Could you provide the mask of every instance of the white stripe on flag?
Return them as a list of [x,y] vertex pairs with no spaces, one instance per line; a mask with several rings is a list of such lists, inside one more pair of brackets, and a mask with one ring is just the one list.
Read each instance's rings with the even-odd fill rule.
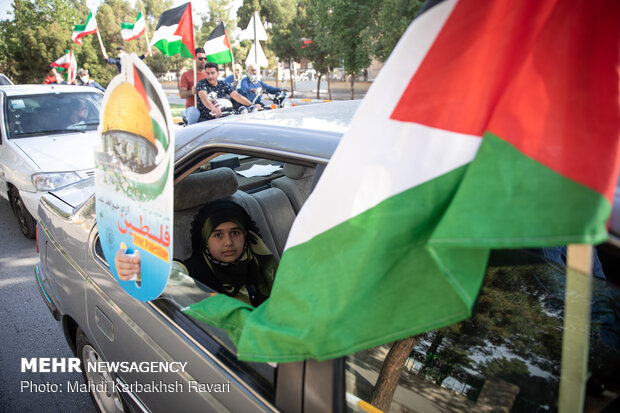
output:
[[158,29],[155,32],[151,41],[151,46],[155,45],[158,42],[162,40],[166,40],[170,43],[182,40],[182,37],[174,34],[178,27],[178,24],[170,26],[163,26]]
[[315,236],[375,206],[386,199],[471,162],[481,142],[480,137],[455,133],[408,122],[395,121],[389,118],[400,98],[456,4],[456,0],[449,0],[425,12],[405,33],[366,95],[316,187],[296,218],[287,241],[286,248],[306,242]]

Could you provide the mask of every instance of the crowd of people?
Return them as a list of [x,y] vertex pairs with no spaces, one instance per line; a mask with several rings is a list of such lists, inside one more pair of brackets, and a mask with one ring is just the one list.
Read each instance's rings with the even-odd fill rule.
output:
[[[184,72],[179,83],[179,96],[185,100],[186,108],[183,112],[182,116],[186,124],[191,124],[220,117],[223,113],[209,98],[209,94],[213,92],[220,98],[229,98],[236,109],[243,105],[259,111],[267,108],[262,101],[262,91],[272,94],[287,90],[268,85],[261,80],[259,66],[253,63],[248,65],[245,76],[242,67],[239,63],[233,64],[233,73],[220,81],[219,76],[219,69],[217,63],[207,62],[207,56],[204,49],[199,47],[195,49],[195,76],[193,68]],[[88,70],[83,68],[77,71],[77,77],[68,83],[56,68],[51,68],[44,82],[46,84],[69,84],[89,86],[105,92],[105,88],[90,78]],[[119,57],[113,58],[105,56],[106,63],[115,64],[120,74],[121,68],[121,58],[125,53],[124,48],[119,46],[116,50]],[[140,55],[141,60],[146,56]]]
[[[255,108],[261,110],[266,108],[261,99],[263,90],[269,93],[278,93],[286,89],[270,86],[260,80],[260,73],[258,65],[254,64],[248,65],[245,77],[241,65],[237,63],[233,65],[233,73],[222,80],[218,79],[219,75],[218,65],[212,62],[207,62],[207,57],[204,48],[195,48],[196,70],[195,76],[193,69],[183,73],[179,85],[179,95],[186,100],[185,104],[186,108],[182,115],[186,123],[190,124],[223,116],[222,112],[209,98],[209,94],[213,92],[220,98],[230,98],[235,106],[241,105]],[[194,85],[194,76],[196,80]]]
[[[52,67],[48,73],[44,80],[44,84],[68,84],[93,87],[105,93],[105,88],[95,81],[90,78],[88,70],[83,68],[77,70],[75,79],[69,81],[65,80],[55,67]],[[115,65],[118,69],[118,73],[121,73],[121,58],[126,53],[123,46],[116,47],[117,54],[117,58],[110,58],[106,53],[104,56],[106,63]],[[146,55],[142,54],[139,58],[144,59]]]

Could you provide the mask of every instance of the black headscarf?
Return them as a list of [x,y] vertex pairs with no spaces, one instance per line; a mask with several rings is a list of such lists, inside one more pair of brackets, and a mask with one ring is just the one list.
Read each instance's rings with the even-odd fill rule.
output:
[[[260,305],[269,295],[277,265],[276,261],[269,250],[261,239],[255,223],[247,213],[244,208],[234,202],[226,200],[218,200],[205,205],[198,213],[192,225],[192,255],[186,263],[190,275],[219,292],[247,301],[254,306]],[[233,222],[244,230],[245,242],[241,256],[232,263],[224,263],[217,260],[211,255],[207,245],[209,237],[215,228],[225,222]]]

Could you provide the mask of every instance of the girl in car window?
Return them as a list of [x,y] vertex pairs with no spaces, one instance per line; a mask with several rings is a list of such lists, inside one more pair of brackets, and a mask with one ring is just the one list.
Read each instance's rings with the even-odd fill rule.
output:
[[[277,266],[277,262],[260,237],[255,224],[243,207],[231,201],[217,200],[206,205],[198,213],[192,225],[192,256],[180,265],[192,277],[221,293],[234,297],[254,306],[258,306],[269,297]],[[118,250],[115,259],[117,274],[121,280],[128,280],[140,270],[140,255],[133,257],[125,255],[123,250]]]

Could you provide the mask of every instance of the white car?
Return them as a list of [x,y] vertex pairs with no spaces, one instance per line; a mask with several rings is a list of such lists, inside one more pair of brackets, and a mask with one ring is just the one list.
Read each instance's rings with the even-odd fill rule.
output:
[[0,87],[0,195],[10,201],[23,234],[29,238],[34,238],[39,200],[42,194],[93,175],[94,171],[94,160],[93,147],[96,141],[99,116],[103,93],[93,88],[83,86],[61,85],[14,85]]

